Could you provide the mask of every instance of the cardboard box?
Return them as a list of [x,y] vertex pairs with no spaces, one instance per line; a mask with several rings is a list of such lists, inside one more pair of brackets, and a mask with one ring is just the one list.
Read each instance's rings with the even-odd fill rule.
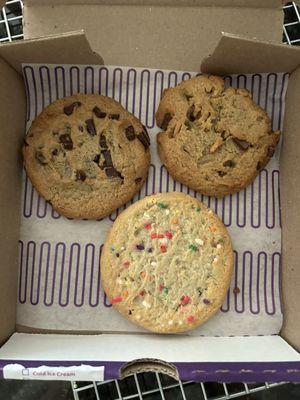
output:
[[[300,49],[280,44],[282,32],[282,1],[270,0],[261,1],[225,0],[136,0],[120,1],[90,0],[88,5],[79,0],[25,1],[25,41],[0,45],[0,133],[1,137],[0,156],[0,225],[0,340],[3,345],[0,351],[0,375],[20,379],[44,379],[97,380],[122,377],[135,371],[156,370],[168,373],[177,378],[204,381],[300,381],[300,320],[299,301],[300,271],[298,267],[300,252],[298,242],[300,235],[300,182],[300,115],[297,108],[300,103]],[[281,161],[281,196],[283,239],[282,245],[283,259],[282,269],[284,312],[284,324],[280,335],[257,337],[184,337],[175,336],[103,334],[97,335],[77,335],[16,333],[15,315],[17,280],[17,244],[19,228],[21,165],[20,149],[24,133],[26,106],[26,98],[21,73],[21,63],[51,63],[132,65],[164,68],[197,70],[217,74],[268,72],[290,72],[290,77],[286,101],[284,140]],[[86,30],[67,33],[76,29]],[[81,369],[75,368],[83,364]]]

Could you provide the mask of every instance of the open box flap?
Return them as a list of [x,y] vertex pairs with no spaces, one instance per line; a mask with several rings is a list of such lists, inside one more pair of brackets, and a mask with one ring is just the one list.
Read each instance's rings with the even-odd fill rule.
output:
[[24,16],[25,20],[24,31],[25,38],[29,38],[68,31],[84,29],[92,48],[102,56],[106,65],[115,65],[182,70],[198,71],[201,60],[212,52],[218,42],[222,31],[231,32],[249,37],[257,37],[264,40],[281,41],[283,12],[277,6],[273,8],[237,7],[200,7],[201,2],[193,1],[193,6],[176,6],[180,3],[169,1],[167,6],[158,6],[158,1],[154,2],[150,1],[140,2],[144,6],[134,5],[129,1],[120,6],[105,2],[101,5],[97,4],[87,4],[58,5],[41,5],[37,0],[34,6],[25,4]]
[[51,4],[62,5],[86,4],[113,5],[149,5],[149,6],[153,5],[190,6],[199,6],[230,7],[265,8],[279,8],[283,5],[281,0],[264,0],[263,2],[260,0],[251,0],[251,2],[248,0],[124,0],[90,0],[86,1],[82,0],[51,0],[49,3],[49,0],[25,0],[25,3],[29,5],[47,5]]
[[0,283],[0,313],[1,317],[0,332],[0,343],[4,342],[15,329],[15,324],[17,280],[17,252],[19,235],[20,203],[21,198],[20,191],[21,158],[19,152],[24,132],[26,102],[22,78],[0,57],[0,140],[1,144],[0,149],[0,187],[1,191],[0,202],[0,252],[1,256],[0,265],[1,276]]
[[0,46],[0,56],[17,71],[21,73],[21,67],[22,63],[44,63],[49,64],[53,63],[76,64],[104,64],[101,56],[93,52],[83,30],[79,31],[71,32],[58,35],[53,35],[21,41],[17,41],[12,43],[6,43]]
[[201,72],[222,75],[237,73],[288,72],[294,71],[300,65],[300,48],[297,47],[251,39],[227,33],[222,33],[220,41],[212,54],[204,59],[201,64]]

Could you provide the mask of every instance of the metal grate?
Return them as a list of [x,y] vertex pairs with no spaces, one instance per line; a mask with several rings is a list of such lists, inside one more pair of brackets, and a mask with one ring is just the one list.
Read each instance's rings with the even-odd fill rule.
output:
[[[72,387],[75,400],[87,399],[94,400],[195,400],[228,400],[251,394],[284,384],[284,382],[271,384],[265,383],[248,384],[244,383],[201,383],[177,381],[163,374],[148,372],[150,373],[136,374],[122,380],[113,380],[102,382],[96,382],[82,383],[72,382]],[[0,42],[10,41],[23,38],[22,20],[23,18],[23,4],[21,0],[11,0],[6,2],[6,5],[0,13]],[[300,14],[299,9],[294,2],[289,2],[283,8],[284,14],[283,37],[283,43],[296,45],[300,45]]]
[[112,380],[103,382],[95,382],[78,385],[80,384],[73,381],[72,386],[75,400],[87,399],[100,400],[173,400],[226,400],[238,398],[247,394],[251,394],[284,384],[284,382],[280,383],[260,383],[256,384],[236,383],[196,383],[192,381],[177,381],[165,375],[149,372],[150,373],[135,374],[120,381],[116,380]]
[[22,25],[23,15],[23,4],[21,0],[12,0],[6,2],[6,6],[5,6],[0,13],[0,42],[10,41],[19,39],[23,38],[23,29]]
[[295,2],[289,2],[283,7],[284,13],[283,36],[283,43],[295,45],[300,45],[300,15],[299,8]]

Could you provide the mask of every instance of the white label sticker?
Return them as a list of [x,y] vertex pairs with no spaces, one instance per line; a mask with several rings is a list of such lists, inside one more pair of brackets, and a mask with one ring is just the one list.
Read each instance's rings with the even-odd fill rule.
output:
[[75,381],[104,381],[104,366],[95,367],[88,365],[73,366],[65,367],[61,366],[57,367],[47,366],[44,365],[39,367],[33,368],[27,368],[20,364],[9,364],[3,367],[3,375],[5,379],[19,379],[38,380],[52,380]]

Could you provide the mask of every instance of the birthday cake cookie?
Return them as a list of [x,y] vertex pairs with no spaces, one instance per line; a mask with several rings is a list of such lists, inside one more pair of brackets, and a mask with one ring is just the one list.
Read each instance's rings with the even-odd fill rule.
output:
[[229,235],[224,225],[215,213],[196,199],[182,193],[172,192],[149,196],[135,203],[119,215],[107,237],[102,251],[101,264],[102,285],[110,301],[117,310],[131,321],[151,331],[161,333],[174,333],[187,331],[195,328],[205,322],[219,310],[229,286],[233,267],[233,252]]

